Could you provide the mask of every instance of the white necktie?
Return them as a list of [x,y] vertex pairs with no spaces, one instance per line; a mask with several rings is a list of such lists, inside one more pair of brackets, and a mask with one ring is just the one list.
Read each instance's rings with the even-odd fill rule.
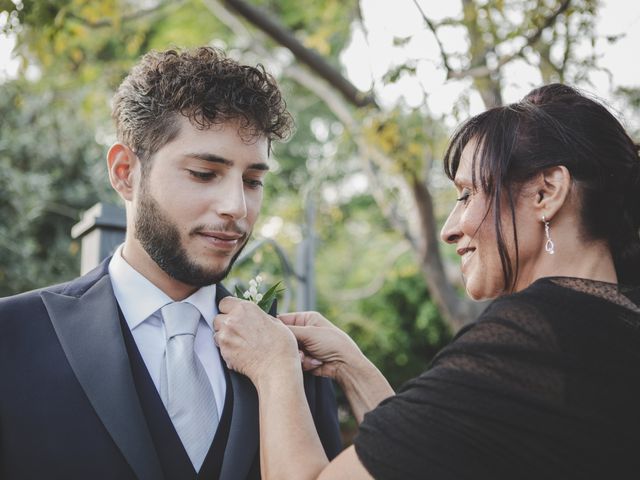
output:
[[175,302],[164,306],[161,310],[164,322],[167,342],[160,380],[160,395],[181,440],[196,471],[199,471],[213,440],[219,421],[219,417],[212,388],[205,371],[194,350],[195,336],[200,318],[200,313],[196,307],[188,303]]

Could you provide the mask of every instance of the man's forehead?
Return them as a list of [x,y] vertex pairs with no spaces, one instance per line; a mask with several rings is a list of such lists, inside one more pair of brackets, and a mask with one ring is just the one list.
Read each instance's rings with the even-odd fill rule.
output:
[[245,143],[249,145],[263,141],[267,141],[270,146],[270,139],[265,132],[261,131],[256,124],[241,116],[235,116],[231,117],[221,116],[217,118],[211,119],[198,115],[177,114],[177,121],[179,129],[192,128],[196,130],[205,132],[210,131],[216,132],[223,131],[230,131],[235,133]]

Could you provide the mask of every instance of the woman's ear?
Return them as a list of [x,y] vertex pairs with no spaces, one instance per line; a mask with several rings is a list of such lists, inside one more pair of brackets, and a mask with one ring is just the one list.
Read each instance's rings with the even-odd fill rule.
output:
[[135,183],[136,172],[140,167],[138,158],[129,147],[121,143],[115,143],[110,148],[107,154],[108,171],[111,185],[125,201],[132,201]]
[[535,200],[535,208],[538,210],[540,219],[544,215],[546,219],[550,221],[562,207],[568,199],[571,186],[571,176],[568,170],[565,166],[560,165],[544,169],[535,180],[537,189]]

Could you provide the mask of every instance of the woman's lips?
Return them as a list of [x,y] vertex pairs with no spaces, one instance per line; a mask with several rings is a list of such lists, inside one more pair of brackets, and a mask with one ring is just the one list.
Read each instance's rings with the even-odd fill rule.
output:
[[457,252],[461,257],[461,268],[465,268],[464,267],[468,262],[475,252],[476,250],[475,248],[471,248],[467,247],[467,248],[458,249]]

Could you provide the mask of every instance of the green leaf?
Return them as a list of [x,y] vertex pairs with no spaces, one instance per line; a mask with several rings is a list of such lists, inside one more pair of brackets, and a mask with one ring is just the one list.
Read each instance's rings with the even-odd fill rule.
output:
[[277,296],[279,294],[285,290],[281,285],[281,282],[278,282],[275,284],[264,293],[262,300],[258,302],[258,306],[264,311],[268,313],[272,306],[273,302]]
[[236,297],[243,299],[244,299],[244,290],[239,287],[241,286],[237,285],[235,287],[235,293]]
[[393,45],[398,47],[407,45],[412,38],[412,36],[409,36],[405,37],[394,37],[393,41]]

